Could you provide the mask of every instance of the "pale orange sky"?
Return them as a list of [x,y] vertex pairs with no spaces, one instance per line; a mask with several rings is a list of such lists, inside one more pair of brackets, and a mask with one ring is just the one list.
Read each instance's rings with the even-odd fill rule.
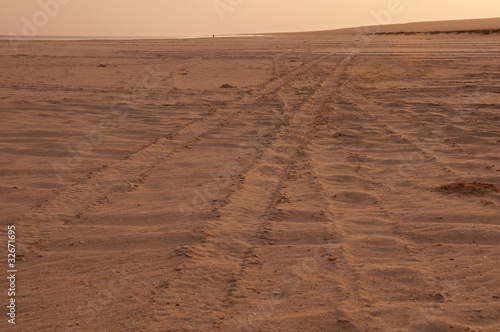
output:
[[393,8],[390,17],[386,15],[379,16],[380,23],[397,23],[438,20],[476,18],[500,17],[500,0],[372,0],[189,0],[0,0],[0,36],[8,34],[42,36],[186,36],[220,34],[301,31],[322,30],[365,25],[376,23],[374,14]]

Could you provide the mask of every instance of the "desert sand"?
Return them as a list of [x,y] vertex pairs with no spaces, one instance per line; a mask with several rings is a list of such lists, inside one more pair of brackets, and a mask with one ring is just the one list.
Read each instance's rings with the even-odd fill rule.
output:
[[485,30],[495,31],[500,30],[500,18],[475,19],[420,22],[414,22],[402,24],[384,24],[388,21],[389,23],[392,19],[392,15],[387,12],[376,12],[372,13],[373,19],[371,23],[364,27],[345,28],[341,29],[321,31],[315,31],[300,33],[294,33],[292,34],[323,35],[351,35],[360,33],[364,34],[371,33],[385,33],[412,32],[425,33],[437,31],[446,32],[462,31]]
[[302,34],[236,38],[122,41],[27,41],[19,44],[16,55],[8,41],[1,42],[0,129],[0,187],[2,218],[2,260],[6,261],[7,225],[17,226],[17,312],[15,328],[6,322],[8,280],[1,278],[2,327],[22,331],[500,331],[500,193],[500,75],[500,35],[366,36],[360,39],[352,36]]

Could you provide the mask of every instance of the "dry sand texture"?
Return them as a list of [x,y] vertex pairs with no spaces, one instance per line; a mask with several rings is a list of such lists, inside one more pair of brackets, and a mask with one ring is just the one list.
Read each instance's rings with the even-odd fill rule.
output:
[[[403,37],[373,36],[355,44],[352,36],[319,36],[289,35],[253,38],[138,41],[27,42],[20,45],[19,54],[13,57],[8,42],[2,42],[0,100],[1,121],[0,158],[0,188],[3,231],[12,222],[18,229],[18,329],[24,331],[500,331],[500,193],[499,36],[425,36]],[[1,277],[2,300],[8,282]]]

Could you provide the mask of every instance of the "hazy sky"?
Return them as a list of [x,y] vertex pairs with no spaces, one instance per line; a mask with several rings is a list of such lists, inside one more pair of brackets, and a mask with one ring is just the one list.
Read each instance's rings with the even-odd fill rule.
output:
[[322,30],[371,24],[375,22],[374,14],[392,8],[392,14],[379,16],[379,21],[386,23],[399,23],[419,21],[476,18],[500,17],[500,0],[303,0],[0,0],[0,35],[12,34],[30,36],[183,36],[221,34]]

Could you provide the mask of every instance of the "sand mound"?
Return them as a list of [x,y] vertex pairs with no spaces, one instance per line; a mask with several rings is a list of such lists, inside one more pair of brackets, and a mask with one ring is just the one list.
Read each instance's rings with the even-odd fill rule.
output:
[[478,182],[470,182],[468,183],[453,183],[440,186],[436,190],[444,194],[452,194],[456,193],[466,195],[481,196],[490,193],[494,192],[498,194],[499,190],[495,185],[486,183]]
[[[448,20],[446,21],[420,22],[415,22],[399,24],[386,24],[377,25],[377,32],[382,33],[396,33],[411,32],[426,33],[435,32],[458,31],[483,30],[495,30],[500,28],[500,18],[489,18],[487,19]],[[358,35],[373,32],[374,29],[368,29],[365,27],[353,27],[334,30],[318,31],[312,32],[315,34],[340,35],[338,34],[349,35]],[[371,25],[371,27],[375,27],[375,25]]]

